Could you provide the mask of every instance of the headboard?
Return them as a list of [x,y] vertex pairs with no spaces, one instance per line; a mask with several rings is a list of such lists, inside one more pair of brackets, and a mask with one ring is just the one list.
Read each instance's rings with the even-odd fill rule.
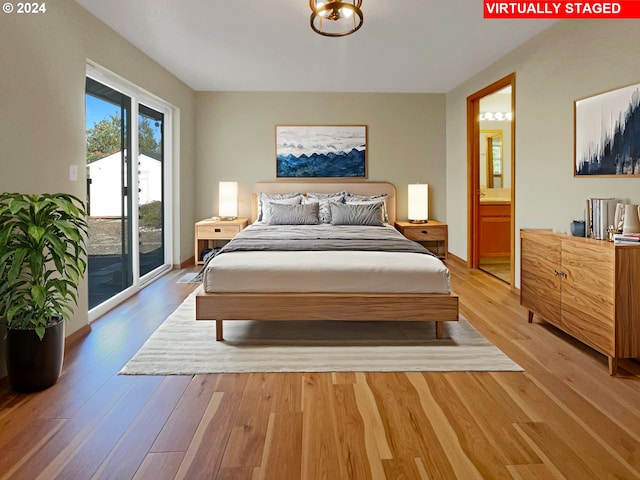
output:
[[256,198],[258,193],[262,192],[269,193],[284,193],[299,192],[304,194],[308,192],[329,193],[344,191],[356,194],[367,195],[387,194],[387,211],[389,219],[389,223],[393,224],[396,218],[396,190],[393,184],[386,182],[346,182],[342,183],[298,182],[288,182],[264,182],[256,183],[253,190],[252,215],[252,222],[257,218],[257,203]]

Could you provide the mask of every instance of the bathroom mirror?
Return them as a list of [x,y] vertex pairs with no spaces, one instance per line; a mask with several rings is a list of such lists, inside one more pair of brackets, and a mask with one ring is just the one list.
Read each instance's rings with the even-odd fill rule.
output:
[[481,130],[480,135],[480,171],[481,173],[480,184],[488,188],[504,188],[503,175],[504,171],[503,158],[503,145],[502,130]]

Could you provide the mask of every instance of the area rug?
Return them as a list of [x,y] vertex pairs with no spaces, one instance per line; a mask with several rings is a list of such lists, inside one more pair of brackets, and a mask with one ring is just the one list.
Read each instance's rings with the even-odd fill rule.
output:
[[465,319],[445,323],[443,340],[435,339],[435,323],[429,322],[262,321],[228,321],[224,323],[224,342],[215,341],[215,321],[195,321],[195,297],[193,293],[156,331],[119,373],[127,375],[188,375],[214,373],[268,372],[439,371],[522,371],[523,369],[487,340]]
[[179,284],[186,284],[199,283],[202,281],[199,277],[199,272],[191,272],[183,275],[177,282]]

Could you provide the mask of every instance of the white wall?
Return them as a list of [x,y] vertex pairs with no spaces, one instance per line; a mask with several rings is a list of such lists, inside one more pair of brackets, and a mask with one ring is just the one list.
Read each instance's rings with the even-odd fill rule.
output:
[[[89,215],[93,217],[117,217],[123,215],[121,202],[122,180],[122,169],[121,150],[111,155],[92,162],[87,166],[91,183],[90,194]],[[162,162],[141,153],[138,157],[138,200],[140,205],[144,205],[153,201],[162,201]]]
[[[559,22],[447,94],[447,218],[449,226],[449,250],[457,256],[467,260],[467,206],[466,97],[512,72],[516,73],[516,154],[515,158],[516,180],[516,233],[522,228],[554,228],[567,231],[572,220],[582,219],[586,197],[612,197],[640,204],[640,178],[596,178],[574,177],[573,101],[619,87],[640,82],[640,48],[640,26],[638,20],[571,20]],[[519,242],[517,242],[516,273],[519,278]]]
[[196,210],[198,218],[205,218],[217,213],[218,181],[239,181],[239,215],[250,216],[251,191],[256,182],[275,180],[275,124],[364,124],[368,126],[368,179],[390,181],[396,186],[398,197],[398,218],[407,218],[407,184],[417,182],[430,184],[430,217],[445,220],[445,96],[441,94],[390,94],[198,92],[197,97],[196,136],[197,173],[196,186]]

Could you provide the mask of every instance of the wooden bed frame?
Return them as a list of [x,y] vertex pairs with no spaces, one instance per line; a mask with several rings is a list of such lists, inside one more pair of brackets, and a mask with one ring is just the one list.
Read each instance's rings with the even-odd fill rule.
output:
[[[196,296],[196,320],[216,320],[216,340],[223,341],[223,320],[333,320],[356,321],[436,321],[436,338],[443,338],[444,321],[457,321],[459,311],[458,296],[454,294],[436,294],[324,293],[311,292],[307,293],[206,293],[201,285]],[[387,207],[390,224],[395,221],[396,203],[395,188],[391,183],[384,182],[323,183],[274,182],[256,184],[254,191],[270,193],[309,192],[331,193],[343,191],[365,195],[387,193]],[[253,219],[257,218],[257,205],[254,200],[252,211]]]

